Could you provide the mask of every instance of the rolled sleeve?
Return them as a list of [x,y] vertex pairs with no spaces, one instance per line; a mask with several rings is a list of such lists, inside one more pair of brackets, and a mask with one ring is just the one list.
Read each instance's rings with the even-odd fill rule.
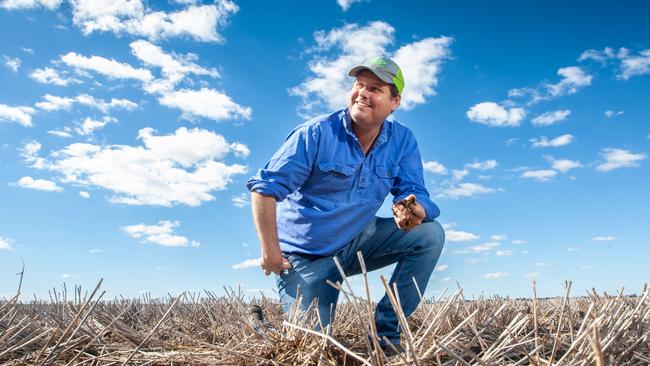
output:
[[302,125],[291,132],[283,144],[264,167],[258,171],[257,175],[249,179],[246,185],[249,191],[271,196],[275,197],[278,202],[283,200],[290,194],[299,188],[309,176],[311,171],[317,150],[318,142],[318,130],[307,125]]

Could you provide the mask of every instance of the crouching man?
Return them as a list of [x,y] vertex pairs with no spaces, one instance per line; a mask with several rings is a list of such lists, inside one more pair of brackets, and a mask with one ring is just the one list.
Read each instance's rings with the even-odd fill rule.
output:
[[[350,93],[347,108],[314,118],[296,127],[266,165],[246,184],[252,195],[252,211],[261,247],[262,259],[261,266],[266,275],[275,273],[280,297],[285,311],[291,307],[298,296],[302,296],[301,305],[306,310],[315,299],[323,326],[333,322],[339,291],[326,282],[342,281],[333,259],[336,255],[347,276],[357,274],[361,271],[356,252],[361,251],[368,271],[398,263],[390,279],[391,288],[396,283],[402,308],[407,318],[417,307],[420,300],[415,283],[424,292],[444,245],[444,230],[435,218],[439,216],[439,209],[430,199],[424,184],[422,162],[415,136],[405,125],[386,118],[398,108],[405,83],[400,68],[391,59],[376,57],[350,69],[349,75],[355,78]],[[386,338],[396,346],[401,342],[397,316],[385,294],[378,304],[375,313],[376,328],[380,339]],[[393,218],[380,218],[375,215],[389,192],[393,195]]]

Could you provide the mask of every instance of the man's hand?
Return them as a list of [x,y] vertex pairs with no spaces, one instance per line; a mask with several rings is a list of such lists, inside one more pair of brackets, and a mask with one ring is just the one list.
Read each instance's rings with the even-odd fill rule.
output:
[[424,209],[420,204],[416,202],[416,196],[412,194],[393,204],[392,209],[395,221],[399,229],[407,231],[422,223],[423,219],[426,217],[426,213]]
[[279,274],[285,270],[291,269],[292,267],[288,259],[284,258],[279,253],[275,255],[262,255],[261,266],[267,276],[272,273]]

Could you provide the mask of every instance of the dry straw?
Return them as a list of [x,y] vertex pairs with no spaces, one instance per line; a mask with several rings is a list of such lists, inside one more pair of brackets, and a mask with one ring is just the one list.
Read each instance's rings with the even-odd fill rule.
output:
[[415,313],[407,320],[400,308],[399,294],[393,285],[382,279],[393,307],[397,308],[405,353],[387,358],[381,350],[373,322],[374,314],[363,258],[359,255],[366,292],[360,297],[354,293],[344,273],[342,283],[331,284],[342,290],[346,301],[339,305],[335,322],[323,332],[317,331],[318,314],[304,314],[295,309],[289,317],[283,315],[279,304],[263,296],[251,301],[264,309],[270,328],[262,329],[251,324],[246,315],[247,302],[242,292],[225,288],[226,296],[217,296],[211,291],[183,294],[177,297],[102,300],[101,280],[90,295],[81,295],[81,288],[75,287],[74,300],[67,300],[67,290],[52,290],[50,301],[34,300],[24,303],[20,301],[20,286],[15,297],[0,300],[0,365],[119,365],[144,364],[161,365],[184,364],[213,365],[570,365],[650,365],[650,290],[646,284],[639,295],[624,295],[623,289],[617,295],[599,294],[594,290],[581,297],[570,297],[571,282],[565,283],[565,295],[561,298],[538,299],[534,282],[532,299],[486,298],[466,300],[461,289],[437,299],[424,299]]

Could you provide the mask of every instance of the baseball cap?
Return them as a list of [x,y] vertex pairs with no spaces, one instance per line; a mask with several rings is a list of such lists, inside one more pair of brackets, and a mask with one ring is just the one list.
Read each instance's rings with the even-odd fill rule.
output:
[[374,73],[378,78],[387,83],[395,85],[400,93],[403,91],[405,84],[402,72],[399,66],[395,62],[388,58],[382,57],[375,57],[369,59],[358,65],[350,69],[348,73],[349,76],[357,76],[361,71],[368,70]]

